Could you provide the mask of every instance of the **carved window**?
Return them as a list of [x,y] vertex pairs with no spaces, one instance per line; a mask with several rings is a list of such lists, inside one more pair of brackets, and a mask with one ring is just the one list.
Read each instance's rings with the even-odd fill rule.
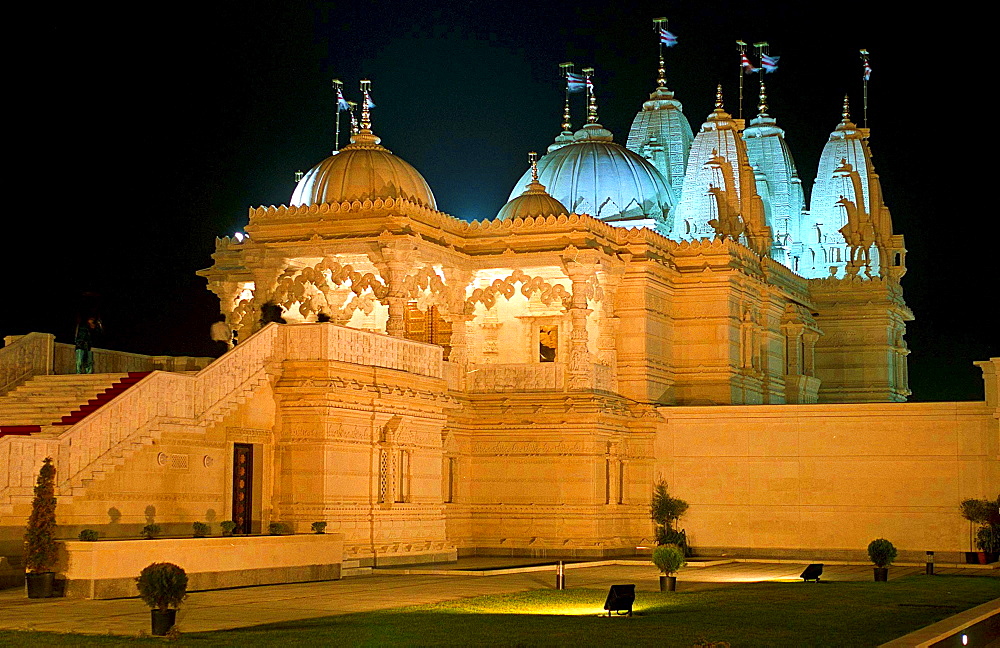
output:
[[841,249],[838,247],[832,249],[833,257],[833,262],[839,263],[842,261],[841,254]]
[[389,458],[388,452],[384,449],[380,449],[379,468],[378,503],[385,503],[387,498]]
[[797,272],[799,271],[799,269],[800,257],[796,256],[794,257],[793,258],[793,270]]
[[407,304],[404,320],[405,328],[404,335],[406,339],[440,345],[444,348],[443,357],[447,361],[451,349],[450,342],[452,329],[450,321],[444,320],[436,306],[429,306],[426,311],[420,310],[414,300]]
[[538,350],[539,358],[539,362],[555,362],[558,348],[558,325],[539,326],[539,346]]
[[455,501],[456,479],[456,457],[448,457],[446,460],[446,503],[452,503]]
[[605,504],[611,504],[611,472],[612,468],[610,459],[606,459],[604,468],[605,476]]
[[401,503],[409,501],[410,497],[410,453],[406,450],[398,450],[398,456],[397,467],[396,502]]
[[617,504],[624,504],[625,498],[625,465],[624,461],[618,460],[618,495]]
[[900,266],[901,264],[901,254],[897,252],[898,253],[894,253],[893,261],[893,265],[896,266]]

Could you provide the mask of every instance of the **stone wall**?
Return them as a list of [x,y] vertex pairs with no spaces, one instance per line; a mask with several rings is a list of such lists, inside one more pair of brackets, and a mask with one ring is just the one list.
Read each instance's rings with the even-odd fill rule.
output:
[[1000,452],[996,409],[982,402],[942,403],[755,406],[658,408],[664,419],[655,438],[655,473],[667,480],[672,494],[688,501],[691,507],[682,522],[692,543],[705,553],[777,554],[820,557],[841,551],[862,551],[873,538],[886,537],[902,551],[961,552],[971,550],[969,524],[959,516],[959,503],[965,498],[995,498],[1000,490]]

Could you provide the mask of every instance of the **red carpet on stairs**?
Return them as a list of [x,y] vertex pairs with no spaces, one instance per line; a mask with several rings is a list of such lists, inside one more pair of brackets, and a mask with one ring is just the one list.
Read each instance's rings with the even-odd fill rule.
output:
[[0,425],[0,437],[11,435],[28,435],[36,432],[40,432],[41,428],[39,425]]
[[120,380],[109,388],[69,414],[62,417],[60,421],[54,422],[53,425],[64,426],[74,425],[88,415],[116,397],[151,373],[152,372],[128,372],[127,377]]

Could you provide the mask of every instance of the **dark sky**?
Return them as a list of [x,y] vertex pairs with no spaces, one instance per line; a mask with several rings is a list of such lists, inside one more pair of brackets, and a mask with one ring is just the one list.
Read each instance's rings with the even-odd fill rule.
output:
[[443,211],[467,219],[493,217],[523,171],[528,150],[543,150],[559,129],[562,93],[557,64],[566,60],[595,68],[601,120],[623,143],[633,116],[654,85],[656,48],[651,18],[665,14],[681,44],[667,53],[668,78],[695,129],[712,108],[715,84],[723,82],[729,110],[735,113],[737,74],[734,40],[768,40],[781,68],[768,78],[771,113],[785,129],[802,179],[810,186],[822,146],[839,119],[842,96],[850,92],[857,122],[861,117],[860,46],[872,51],[869,122],[875,161],[897,232],[906,235],[909,272],[903,281],[906,298],[916,317],[907,332],[913,400],[981,399],[981,379],[971,361],[999,355],[996,319],[987,318],[988,303],[996,304],[998,283],[992,246],[999,240],[992,197],[995,136],[991,105],[983,95],[991,77],[984,18],[969,14],[872,9],[856,3],[603,2],[541,3],[422,2],[294,3],[207,2],[188,10],[165,4],[122,11],[89,4],[58,12],[39,2],[34,20],[25,20],[7,97],[19,115],[7,123],[17,162],[11,181],[0,264],[8,298],[0,310],[0,335],[45,330],[68,342],[81,292],[100,293],[109,347],[148,353],[208,353],[207,329],[218,304],[194,271],[209,266],[215,238],[245,226],[248,206],[286,203],[293,189],[293,174],[322,160],[332,147],[334,106],[330,78],[344,79],[348,98],[358,100],[357,80],[373,80],[375,130],[385,145],[425,175]]

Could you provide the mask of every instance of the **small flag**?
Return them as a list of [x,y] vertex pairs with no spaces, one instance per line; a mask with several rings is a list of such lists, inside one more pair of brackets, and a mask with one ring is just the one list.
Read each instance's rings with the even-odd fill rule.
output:
[[365,97],[365,107],[369,109],[371,109],[375,107],[375,105],[370,96],[366,92]]
[[864,61],[864,74],[863,78],[866,82],[870,80],[871,71],[871,67],[869,62],[867,58]]
[[753,67],[748,57],[745,53],[741,52],[741,67],[744,71],[745,74],[751,74],[759,71],[761,69]]
[[676,36],[670,32],[663,28],[659,28],[660,43],[668,47],[672,47],[676,45],[678,41]]
[[778,62],[780,57],[776,56],[761,55],[761,61],[763,69],[767,73],[771,73],[776,71],[778,67]]
[[344,96],[340,88],[337,88],[337,99],[338,111],[344,111],[349,109],[349,105]]
[[567,92],[574,93],[584,91],[590,80],[586,80],[583,75],[571,72],[567,72],[566,76],[567,86]]

